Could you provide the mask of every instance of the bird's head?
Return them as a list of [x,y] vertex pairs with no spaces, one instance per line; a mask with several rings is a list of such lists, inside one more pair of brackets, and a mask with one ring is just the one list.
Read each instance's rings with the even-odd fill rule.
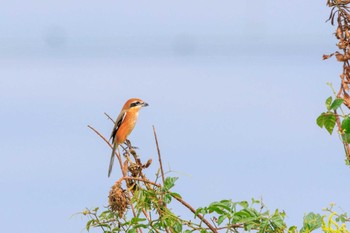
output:
[[130,99],[125,103],[123,108],[124,110],[129,109],[135,108],[136,109],[141,109],[139,108],[148,106],[148,103],[147,103],[142,100],[138,98],[132,98]]

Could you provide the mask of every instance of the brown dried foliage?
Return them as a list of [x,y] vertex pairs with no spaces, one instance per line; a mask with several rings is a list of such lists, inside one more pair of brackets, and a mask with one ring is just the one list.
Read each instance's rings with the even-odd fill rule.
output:
[[330,21],[332,25],[337,25],[335,36],[338,40],[337,46],[340,50],[328,55],[323,55],[323,59],[328,59],[334,55],[338,61],[343,63],[343,71],[340,76],[341,80],[341,84],[337,96],[339,98],[341,98],[345,101],[343,102],[349,109],[350,107],[349,85],[350,81],[350,67],[349,63],[350,57],[350,10],[348,5],[350,2],[350,0],[328,0],[327,5],[332,8],[330,16],[328,20]]
[[117,212],[118,212],[118,215],[120,218],[123,217],[123,216],[127,209],[129,205],[129,201],[125,191],[121,186],[121,182],[117,181],[112,187],[109,193],[109,206],[112,211]]

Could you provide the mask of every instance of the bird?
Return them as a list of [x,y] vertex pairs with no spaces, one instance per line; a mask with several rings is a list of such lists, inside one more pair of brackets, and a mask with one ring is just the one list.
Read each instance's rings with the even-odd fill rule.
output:
[[108,177],[110,177],[112,170],[115,156],[115,152],[119,145],[125,142],[130,134],[134,128],[138,118],[139,110],[143,107],[149,106],[149,104],[138,98],[132,98],[127,100],[122,109],[115,122],[115,124],[111,134],[110,139],[112,142],[113,147],[111,156],[110,161],[108,173]]

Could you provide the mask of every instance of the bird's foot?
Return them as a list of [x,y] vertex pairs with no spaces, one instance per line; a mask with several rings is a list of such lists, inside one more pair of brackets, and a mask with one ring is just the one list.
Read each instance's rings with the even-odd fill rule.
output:
[[132,146],[131,141],[127,139],[126,140],[124,143],[128,148],[133,149],[140,149],[138,147],[134,146]]

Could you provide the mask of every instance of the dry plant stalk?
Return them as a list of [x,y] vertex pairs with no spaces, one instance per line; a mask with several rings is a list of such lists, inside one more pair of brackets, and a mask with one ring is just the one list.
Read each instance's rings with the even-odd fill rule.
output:
[[[341,82],[339,90],[337,93],[337,98],[343,99],[343,104],[350,109],[350,97],[349,93],[350,73],[350,62],[349,64],[350,56],[350,11],[349,6],[350,0],[327,0],[327,5],[332,8],[328,21],[330,21],[332,25],[338,26],[335,32],[335,36],[338,41],[337,46],[339,50],[331,54],[323,55],[324,60],[329,58],[334,55],[336,57],[337,61],[343,63],[343,70],[340,76]],[[348,143],[344,140],[342,140],[346,154],[347,160],[350,161],[350,148]],[[335,110],[337,128],[341,135],[343,135],[343,131],[341,125],[341,121],[339,116]]]
[[350,0],[328,0],[327,5],[332,8],[330,16],[328,20],[330,20],[332,25],[335,25],[335,20],[337,23],[337,27],[335,35],[338,40],[337,46],[340,50],[328,55],[323,55],[323,59],[328,59],[334,55],[338,61],[343,63],[343,71],[340,76],[341,80],[341,84],[337,96],[339,98],[341,98],[345,101],[343,102],[349,109],[350,107],[349,85],[350,81],[350,66],[349,62],[350,56],[350,12],[348,4],[350,3]]

